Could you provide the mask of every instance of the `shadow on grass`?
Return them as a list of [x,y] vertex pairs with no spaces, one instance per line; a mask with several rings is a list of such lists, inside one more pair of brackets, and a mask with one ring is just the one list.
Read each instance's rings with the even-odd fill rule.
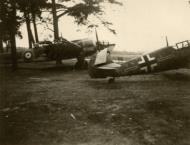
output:
[[157,137],[163,140],[170,141],[171,143],[182,144],[188,140],[190,129],[189,120],[190,122],[190,116],[188,110],[185,109],[183,103],[178,100],[158,99],[160,100],[155,100],[147,102],[147,106],[146,111],[152,114],[153,114],[155,119],[151,121],[151,126],[153,126],[152,130],[157,134],[160,135]]
[[40,70],[45,71],[52,72],[61,71],[66,72],[73,71],[77,71],[79,70],[75,70],[74,67],[75,66],[71,66],[65,65],[63,66],[58,66],[43,68]]
[[120,82],[108,83],[107,79],[102,80],[104,79],[99,79],[97,80],[86,80],[86,81],[88,85],[89,86],[95,89],[107,89],[105,90],[109,89],[107,90],[112,89],[110,90],[115,89],[119,89],[123,88],[123,84],[122,86],[123,83]]
[[91,80],[86,80],[87,85],[95,89],[103,89],[110,90],[108,89],[113,90],[124,89],[128,89],[132,87],[134,88],[138,88],[138,87],[146,89],[149,87],[156,86],[159,85],[157,84],[161,85],[162,81],[152,80],[144,79],[143,77],[139,79],[134,78],[133,80],[126,80],[128,79],[120,80],[122,79],[118,80],[117,80],[113,83],[107,83],[109,82],[105,79]]
[[184,73],[176,72],[174,73],[166,73],[162,74],[163,76],[169,80],[178,81],[190,81],[190,75]]
[[54,64],[36,63],[27,63],[29,64],[25,63],[27,64],[19,65],[19,69],[23,69],[36,70],[44,70],[48,71],[46,70],[55,71],[53,70],[57,71],[61,70],[62,72],[62,70],[66,71],[69,70],[73,70],[74,68],[74,66],[73,65],[65,64],[58,65]]

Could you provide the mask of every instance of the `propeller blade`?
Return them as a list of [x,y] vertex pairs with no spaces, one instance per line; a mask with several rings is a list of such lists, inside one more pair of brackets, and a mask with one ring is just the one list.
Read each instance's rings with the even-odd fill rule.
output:
[[96,40],[97,50],[99,51],[100,50],[99,45],[99,41],[98,34],[96,28],[95,26],[95,28]]
[[167,36],[166,37],[166,46],[169,47],[169,44]]

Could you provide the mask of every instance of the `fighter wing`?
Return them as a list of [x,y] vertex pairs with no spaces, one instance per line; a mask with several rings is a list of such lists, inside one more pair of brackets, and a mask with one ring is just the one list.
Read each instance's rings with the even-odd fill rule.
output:
[[103,65],[102,65],[97,68],[101,69],[116,69],[120,67],[122,65],[115,63],[111,63]]

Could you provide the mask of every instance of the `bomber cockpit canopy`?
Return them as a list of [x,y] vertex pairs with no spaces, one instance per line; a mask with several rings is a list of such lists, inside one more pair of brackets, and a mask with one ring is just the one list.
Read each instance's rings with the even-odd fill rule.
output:
[[185,40],[187,41],[183,41],[175,44],[177,45],[174,46],[174,48],[179,49],[187,47],[190,47],[190,41],[189,40]]

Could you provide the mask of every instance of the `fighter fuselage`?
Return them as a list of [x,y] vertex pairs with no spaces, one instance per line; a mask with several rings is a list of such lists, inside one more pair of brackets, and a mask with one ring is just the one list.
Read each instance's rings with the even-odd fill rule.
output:
[[148,53],[130,60],[124,63],[119,67],[111,67],[114,65],[109,62],[106,62],[101,64],[95,65],[95,60],[96,62],[97,55],[94,55],[91,60],[90,63],[89,69],[89,73],[92,78],[98,78],[115,77],[131,75],[146,74],[159,72],[169,70],[188,67],[190,63],[190,45],[189,41],[182,41],[184,42],[177,43],[175,47],[167,47],[159,49],[150,53]]

